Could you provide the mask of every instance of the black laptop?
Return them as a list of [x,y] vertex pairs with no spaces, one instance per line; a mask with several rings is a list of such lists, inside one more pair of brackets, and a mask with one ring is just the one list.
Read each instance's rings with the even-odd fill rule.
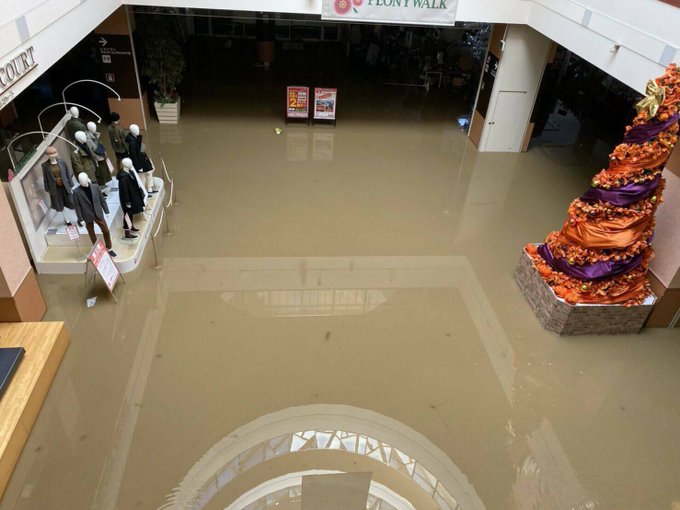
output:
[[0,399],[10,382],[12,377],[25,353],[25,349],[21,347],[15,347],[11,348],[0,348]]

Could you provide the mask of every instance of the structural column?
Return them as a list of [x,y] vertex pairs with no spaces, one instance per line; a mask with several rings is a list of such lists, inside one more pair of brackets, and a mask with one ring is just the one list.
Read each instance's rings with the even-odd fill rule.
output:
[[666,181],[666,186],[663,193],[664,201],[659,207],[656,218],[655,236],[652,245],[656,256],[651,260],[649,276],[652,287],[658,299],[647,323],[647,327],[659,327],[680,326],[680,227],[680,161],[680,151],[676,147],[667,163],[663,174]]
[[28,257],[5,191],[0,188],[0,250],[0,322],[35,322],[41,320],[46,310],[46,306],[34,272]]
[[469,136],[481,152],[521,152],[525,147],[531,132],[530,119],[549,52],[551,40],[526,25],[495,25],[493,30],[480,85],[478,96],[469,132]]
[[94,30],[99,48],[100,57],[102,61],[102,80],[118,92],[122,98],[119,102],[116,97],[109,97],[109,109],[120,114],[122,125],[127,126],[134,123],[145,129],[150,116],[146,92],[142,93],[139,78],[139,73],[132,36],[134,29],[134,19],[124,5],[115,11]]

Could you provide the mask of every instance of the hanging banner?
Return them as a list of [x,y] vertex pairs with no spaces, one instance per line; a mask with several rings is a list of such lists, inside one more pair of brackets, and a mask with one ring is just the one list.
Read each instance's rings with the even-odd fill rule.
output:
[[102,278],[110,292],[112,293],[120,274],[120,273],[112,258],[102,240],[98,240],[93,246],[88,258]]
[[333,88],[314,88],[314,119],[327,120],[335,120],[336,116],[337,94],[337,89]]
[[309,114],[309,87],[289,86],[287,89],[287,118],[308,118]]
[[433,25],[455,25],[455,20],[458,0],[323,0],[322,7],[322,19],[336,20],[395,23],[402,24]]

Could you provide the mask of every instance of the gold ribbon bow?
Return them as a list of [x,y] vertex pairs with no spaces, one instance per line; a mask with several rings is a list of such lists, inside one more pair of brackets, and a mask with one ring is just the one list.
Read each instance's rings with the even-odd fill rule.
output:
[[665,98],[665,87],[661,87],[653,80],[648,80],[646,87],[646,96],[636,104],[636,107],[638,114],[644,111],[646,111],[649,117],[654,117]]

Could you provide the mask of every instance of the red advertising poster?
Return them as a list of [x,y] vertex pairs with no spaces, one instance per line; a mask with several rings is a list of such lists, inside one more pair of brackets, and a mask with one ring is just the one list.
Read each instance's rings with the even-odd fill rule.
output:
[[333,88],[314,88],[314,119],[325,120],[335,120],[336,116],[337,94],[337,89]]
[[309,112],[309,87],[289,86],[287,89],[287,118],[308,118]]
[[104,281],[109,290],[112,292],[115,286],[120,273],[103,242],[98,240],[93,246],[88,258],[91,262]]

